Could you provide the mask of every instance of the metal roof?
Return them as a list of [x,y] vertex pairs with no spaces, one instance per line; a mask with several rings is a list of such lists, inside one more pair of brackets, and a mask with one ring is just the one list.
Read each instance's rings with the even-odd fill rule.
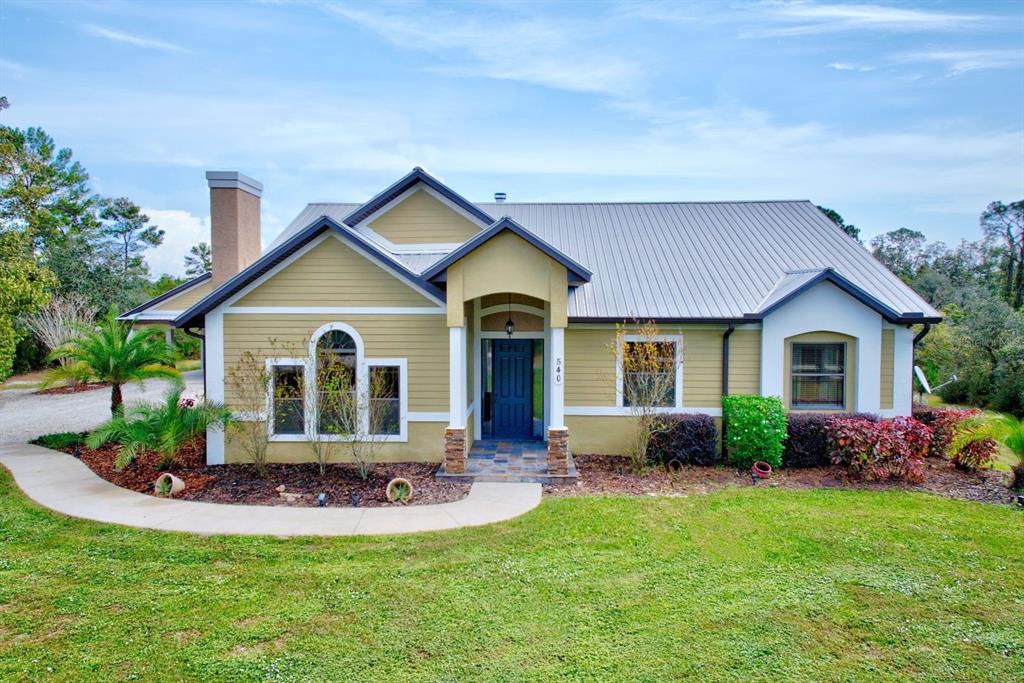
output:
[[[801,282],[783,279],[797,271],[821,272],[829,268],[885,308],[893,310],[908,322],[939,318],[939,313],[808,201],[740,201],[736,202],[567,203],[481,203],[476,206],[489,215],[507,215],[546,242],[593,272],[592,281],[569,292],[569,316],[575,320],[612,320],[656,318],[666,320],[742,320],[765,310],[768,297],[782,287],[798,289]],[[340,222],[361,204],[309,204],[270,247],[274,248],[324,214]],[[421,274],[427,268],[421,259],[414,265],[401,253],[393,255]]]
[[[118,316],[118,320],[125,320],[134,319],[145,312],[148,309],[184,292],[208,280],[212,277],[212,273],[208,272],[199,275],[173,288]],[[167,315],[165,316],[149,316],[148,320],[161,321],[169,321],[173,319],[174,315]]]

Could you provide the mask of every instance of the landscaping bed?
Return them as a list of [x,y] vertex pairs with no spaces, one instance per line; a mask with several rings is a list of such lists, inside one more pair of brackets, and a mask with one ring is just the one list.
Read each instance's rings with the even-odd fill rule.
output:
[[77,393],[111,387],[109,383],[97,382],[91,382],[89,383],[80,383],[72,385],[60,385],[38,390],[34,393],[41,395],[57,395]]
[[[712,467],[688,466],[672,474],[660,466],[651,467],[637,473],[625,457],[581,454],[573,456],[580,476],[576,484],[558,484],[545,486],[545,493],[552,496],[583,495],[679,495],[708,493],[730,486],[753,486],[750,473],[726,465]],[[1015,504],[1017,493],[1008,489],[1010,473],[990,469],[969,473],[956,469],[949,460],[941,458],[926,458],[924,466],[926,470],[921,484],[869,481],[849,476],[842,467],[783,468],[775,471],[769,479],[760,481],[758,487],[795,489],[828,488],[925,491],[947,497],[1007,505]]]
[[[153,494],[153,483],[162,472],[168,471],[185,481],[186,489],[173,498],[217,503],[316,507],[318,493],[326,493],[326,505],[373,507],[393,505],[385,499],[385,489],[391,478],[402,477],[412,484],[414,495],[408,505],[421,505],[451,502],[466,497],[470,483],[437,480],[434,476],[437,465],[426,463],[378,464],[364,481],[353,464],[330,464],[322,476],[316,464],[268,464],[266,477],[260,477],[254,466],[237,464],[213,466],[205,465],[205,439],[198,438],[186,445],[178,456],[178,465],[169,470],[158,469],[158,456],[151,453],[142,453],[131,466],[118,471],[113,465],[119,448],[118,444],[108,444],[96,449],[71,444],[59,446],[58,450],[75,455],[99,476],[121,487],[142,493]],[[277,489],[282,484],[288,494],[303,494],[301,498],[286,500]]]

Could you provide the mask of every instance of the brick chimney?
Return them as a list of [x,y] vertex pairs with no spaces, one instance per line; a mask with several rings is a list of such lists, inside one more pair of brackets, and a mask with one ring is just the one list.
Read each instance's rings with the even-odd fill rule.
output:
[[210,190],[212,269],[212,285],[217,287],[257,260],[261,253],[261,235],[260,224],[261,196],[263,187],[261,183],[238,172],[230,171],[207,171],[206,176]]

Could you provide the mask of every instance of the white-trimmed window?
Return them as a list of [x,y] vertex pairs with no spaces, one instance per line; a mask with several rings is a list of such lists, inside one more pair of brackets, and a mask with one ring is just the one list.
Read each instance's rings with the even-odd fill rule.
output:
[[270,434],[275,435],[304,435],[305,419],[305,401],[304,380],[305,366],[303,362],[298,360],[268,360],[270,392],[269,399]]
[[798,409],[818,409],[827,410],[844,409],[846,402],[846,344],[842,342],[793,342],[791,346],[791,380],[790,407]]
[[[619,407],[630,407],[640,400],[650,401],[655,408],[677,408],[682,406],[682,348],[683,340],[681,335],[659,335],[653,338],[639,335],[626,335],[618,351],[617,366],[617,399]],[[641,363],[627,362],[630,356],[638,356],[644,359]]]
[[353,336],[343,329],[328,329],[317,339],[315,350],[317,418],[317,428],[320,434],[344,435],[353,433],[358,415],[356,396],[358,381],[358,348]]
[[368,362],[368,429],[371,434],[377,436],[399,436],[402,432],[403,412],[403,364],[381,364],[376,361]]

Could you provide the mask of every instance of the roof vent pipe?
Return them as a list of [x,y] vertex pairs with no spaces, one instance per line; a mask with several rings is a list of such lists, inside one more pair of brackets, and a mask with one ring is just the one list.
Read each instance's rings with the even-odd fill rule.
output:
[[494,195],[495,203],[504,203],[508,195],[504,192],[496,192]]

